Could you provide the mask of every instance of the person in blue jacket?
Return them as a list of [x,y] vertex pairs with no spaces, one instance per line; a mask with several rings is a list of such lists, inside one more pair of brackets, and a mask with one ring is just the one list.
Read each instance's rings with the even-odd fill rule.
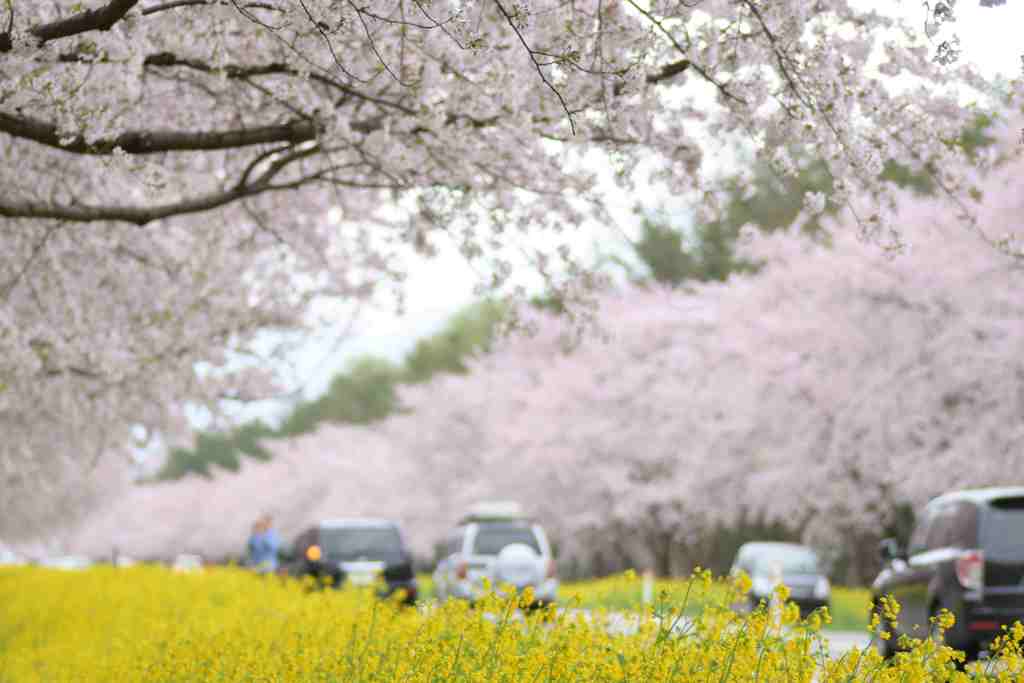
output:
[[271,573],[276,572],[278,565],[278,552],[280,544],[278,536],[272,527],[272,518],[269,514],[265,514],[254,524],[252,533],[247,544],[249,566],[253,568],[260,573]]

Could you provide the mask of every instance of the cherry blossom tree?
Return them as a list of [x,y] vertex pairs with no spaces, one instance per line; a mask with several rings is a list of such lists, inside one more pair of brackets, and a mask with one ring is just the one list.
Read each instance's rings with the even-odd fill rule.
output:
[[[407,246],[428,255],[447,239],[481,268],[482,285],[502,290],[513,270],[510,257],[522,248],[542,273],[552,276],[547,262],[571,254],[563,231],[579,230],[586,217],[606,218],[606,198],[583,154],[603,151],[623,191],[656,184],[677,195],[712,196],[715,185],[705,162],[706,138],[741,137],[785,172],[793,165],[775,142],[799,140],[817,146],[843,184],[842,197],[880,191],[876,171],[882,159],[935,160],[955,197],[958,150],[945,146],[972,116],[940,82],[984,87],[976,73],[935,63],[924,46],[902,48],[886,37],[918,31],[842,2],[715,0],[694,3],[632,0],[437,2],[418,0],[108,0],[41,2],[4,0],[0,7],[0,144],[2,159],[0,299],[0,420],[12,438],[0,450],[1,470],[22,473],[45,453],[88,454],[124,443],[130,425],[143,425],[145,433],[174,432],[186,400],[214,407],[224,397],[249,397],[269,391],[264,378],[238,372],[229,359],[251,351],[260,329],[301,329],[307,304],[318,297],[359,299],[402,277],[399,255]],[[896,96],[883,86],[897,72],[918,78],[919,89]],[[891,224],[884,213],[859,208],[869,233]],[[537,252],[537,235],[552,233],[551,248]]]
[[[98,556],[108,556],[113,547],[132,557],[168,559],[179,553],[199,553],[209,560],[242,556],[253,521],[267,512],[274,517],[274,526],[288,543],[308,525],[323,519],[353,516],[383,516],[404,519],[410,516],[403,501],[412,499],[408,490],[403,497],[401,486],[413,480],[408,454],[393,448],[385,436],[366,428],[351,426],[341,432],[328,428],[325,435],[307,435],[288,442],[275,442],[275,458],[265,463],[244,458],[239,473],[208,478],[193,474],[175,482],[136,485],[96,505],[84,523],[62,530],[51,537],[55,545]],[[425,538],[433,529],[416,528],[416,538]]]
[[860,239],[842,216],[824,219],[825,240],[811,242],[799,229],[809,209],[789,231],[748,234],[740,254],[762,264],[760,271],[680,289],[634,287],[601,293],[598,320],[603,337],[579,336],[563,320],[539,309],[523,316],[535,334],[506,337],[471,363],[468,375],[443,375],[400,390],[406,412],[368,427],[327,426],[292,441],[267,443],[276,456],[270,463],[246,462],[240,474],[143,487],[73,534],[76,542],[144,547],[147,551],[188,546],[211,554],[235,548],[248,520],[266,505],[277,511],[289,531],[321,517],[372,514],[401,518],[416,549],[425,556],[468,505],[482,499],[517,499],[542,520],[559,541],[563,557],[587,557],[610,550],[649,562],[673,548],[691,548],[717,524],[732,525],[749,513],[801,528],[811,542],[841,548],[859,558],[873,558],[874,544],[901,504],[918,505],[949,488],[1016,483],[1024,430],[1024,264],[990,244],[1024,216],[1024,149],[1017,144],[1018,116],[994,127],[993,170],[964,176],[981,195],[978,221],[988,238],[965,227],[940,199],[902,192],[894,210],[906,245],[895,254]]

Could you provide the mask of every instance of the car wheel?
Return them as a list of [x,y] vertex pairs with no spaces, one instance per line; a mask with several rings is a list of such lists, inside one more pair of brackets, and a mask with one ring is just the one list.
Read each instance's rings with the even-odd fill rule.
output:
[[891,627],[888,628],[884,617],[880,611],[876,608],[871,614],[872,618],[877,616],[880,624],[878,631],[888,631],[891,635],[888,640],[883,639],[875,633],[874,638],[876,644],[876,648],[879,654],[883,659],[888,660],[892,658],[896,652],[896,647],[895,643],[898,636]]
[[[959,614],[954,610],[939,602],[930,611],[929,628],[929,636],[941,644],[948,644],[945,635],[940,635],[934,621],[944,608],[953,613],[956,621],[953,627],[949,632],[955,633],[951,647],[962,650],[965,655],[964,661],[957,664],[958,670],[964,670],[966,664],[977,659],[980,653],[980,649],[978,643],[969,639]],[[963,643],[967,642],[961,647],[958,643]]]
[[885,660],[891,659],[895,654],[896,650],[891,638],[888,640],[884,640],[880,638],[877,638],[877,650],[880,656]]

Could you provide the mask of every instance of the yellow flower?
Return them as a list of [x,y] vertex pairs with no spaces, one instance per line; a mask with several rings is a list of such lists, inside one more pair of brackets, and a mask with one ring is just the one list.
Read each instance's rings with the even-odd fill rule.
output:
[[882,608],[882,613],[885,618],[891,622],[896,622],[901,609],[899,603],[890,595],[880,597],[880,604]]
[[741,571],[736,575],[735,582],[736,586],[741,595],[745,595],[749,593],[752,587],[752,580],[746,572]]
[[[373,588],[318,589],[308,582],[256,576],[235,567],[188,577],[152,566],[127,569],[98,568],[72,574],[32,568],[0,571],[0,633],[3,637],[0,682],[52,683],[106,681],[363,681],[373,683],[448,681],[455,683],[523,683],[542,680],[631,681],[711,680],[730,683],[789,681],[833,683],[971,680],[953,667],[959,654],[928,639],[900,639],[909,651],[884,667],[876,651],[853,652],[842,659],[817,658],[817,633],[829,620],[828,610],[815,611],[801,627],[777,629],[770,613],[739,614],[731,609],[736,587],[734,578],[716,580],[702,569],[688,579],[659,580],[658,590],[666,596],[666,605],[652,613],[627,605],[568,613],[549,606],[531,613],[516,610],[536,597],[531,590],[499,596],[492,592],[471,606],[462,601],[426,602],[418,609],[404,609],[393,600],[377,600]],[[1002,635],[988,681],[1019,681],[1022,662],[1019,645],[1024,627],[1017,624]],[[589,600],[595,595],[639,596],[635,585],[621,594],[621,576],[576,584],[571,588]],[[799,616],[796,604],[784,603],[781,620],[795,626]],[[951,624],[945,612],[936,618],[936,624]],[[684,611],[681,600],[689,590],[692,600]],[[876,615],[872,625],[880,628],[883,615]]]
[[943,630],[947,630],[953,627],[955,623],[955,615],[944,607],[937,616],[930,617],[930,621]]

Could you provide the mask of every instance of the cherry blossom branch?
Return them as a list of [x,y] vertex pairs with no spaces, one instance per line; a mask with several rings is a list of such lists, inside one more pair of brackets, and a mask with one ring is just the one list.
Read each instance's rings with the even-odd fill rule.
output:
[[354,9],[361,24],[369,46],[379,62],[393,79],[398,83],[404,87],[411,87],[414,83],[403,81],[401,77],[392,70],[381,53],[373,36],[359,7],[352,1],[348,0],[348,4]]
[[[627,0],[628,3],[655,26],[663,35],[665,35],[679,53],[686,55],[687,51],[683,48],[669,30],[664,26],[663,22],[651,13],[640,6],[633,0]],[[740,103],[746,105],[746,101],[728,91],[724,85],[712,77],[706,70],[686,59],[685,64],[681,70],[691,67],[701,75],[705,80],[714,85],[723,95]]]
[[[175,0],[154,6],[146,7],[140,11],[144,16],[181,7],[195,6],[226,5],[233,4],[228,0]],[[283,8],[277,6],[266,2],[249,2],[242,6],[245,9],[260,9],[279,12],[286,12]]]
[[[76,222],[119,221],[142,226],[161,219],[216,209],[248,197],[273,192],[298,189],[306,185],[319,182],[359,189],[405,189],[401,184],[362,181],[338,177],[332,174],[353,165],[337,165],[313,172],[284,183],[273,184],[272,180],[280,171],[293,162],[313,155],[322,150],[314,145],[307,148],[297,149],[273,161],[266,170],[254,180],[246,184],[239,183],[230,189],[156,206],[118,206],[56,205],[26,200],[0,200],[0,216],[11,218],[40,218]],[[251,174],[253,168],[246,168],[246,174]]]
[[294,149],[290,144],[285,146],[273,148],[262,153],[254,157],[246,167],[236,185],[236,189],[241,189],[249,184],[249,178],[255,170],[259,164],[273,156]]
[[[215,68],[199,60],[183,58],[168,52],[161,52],[146,57],[144,61],[145,66],[168,67],[180,66],[207,73],[223,73],[229,78],[243,79],[255,76],[279,74],[300,77],[302,76],[297,70],[285,64],[277,62],[260,65],[247,65],[229,64]],[[309,78],[334,88],[346,94],[380,106],[394,109],[410,115],[416,114],[414,110],[399,103],[364,93],[328,76],[316,73],[310,73]],[[62,61],[80,61],[76,55],[61,56]]]
[[46,232],[34,246],[29,256],[18,273],[7,282],[0,291],[0,301],[6,301],[11,292],[19,283],[52,236],[58,230],[58,226],[54,225],[47,228]]
[[233,188],[171,203],[154,206],[113,206],[55,205],[25,200],[0,201],[0,215],[12,218],[47,218],[73,222],[117,221],[130,223],[141,226],[154,221],[174,216],[202,212],[221,207],[247,197],[268,192],[296,189],[316,178],[308,176],[286,183],[275,185],[271,184],[273,177],[289,162],[307,156],[307,150],[300,150],[274,162],[269,169],[249,184],[236,184]]
[[685,71],[693,65],[689,59],[684,59],[670,63],[664,66],[656,73],[647,75],[645,81],[650,84],[656,84],[669,79]]
[[341,61],[329,37],[325,31],[321,22],[316,20],[313,16],[303,0],[299,0],[300,5],[304,11],[309,21],[319,33],[328,48],[333,59],[339,70],[352,80],[366,83],[368,80],[358,78],[345,67]]
[[281,124],[249,128],[214,131],[167,131],[147,130],[127,131],[112,138],[102,139],[88,144],[83,135],[64,136],[59,133],[56,125],[26,116],[16,116],[0,111],[0,132],[73,153],[92,155],[111,155],[117,147],[129,154],[147,154],[177,151],[211,151],[263,144],[284,142],[297,143],[314,139],[316,132],[314,124],[308,120],[297,119]]
[[813,108],[812,104],[804,99],[804,97],[785,65],[782,52],[775,37],[768,27],[762,15],[752,0],[744,0],[744,4],[751,10],[771,44],[780,72],[787,82],[795,97],[811,110]]
[[53,219],[71,222],[117,221],[130,223],[141,226],[154,221],[174,216],[202,212],[221,207],[247,196],[277,189],[294,189],[290,187],[273,187],[257,188],[250,187],[213,193],[177,202],[154,206],[119,206],[55,205],[25,200],[0,200],[0,216],[11,218]]
[[438,24],[423,24],[404,19],[395,19],[383,16],[370,11],[364,7],[359,7],[352,3],[350,3],[355,10],[360,14],[385,23],[401,26],[415,28],[423,30],[431,30],[442,27]]
[[526,50],[538,73],[544,84],[555,94],[567,116],[570,124],[572,135],[575,136],[575,125],[573,117],[564,98],[559,90],[552,84],[544,73],[541,65],[536,58],[536,53],[528,44],[515,22],[513,17],[502,4],[500,0],[493,0],[508,24],[513,30],[520,42]]
[[0,52],[10,51],[12,45],[12,40],[11,36],[13,31],[13,27],[15,15],[13,2],[8,0],[7,4],[8,14],[8,22],[6,31],[4,33],[0,33]]
[[449,31],[446,26],[449,23],[454,19],[454,15],[448,19],[442,22],[434,19],[431,15],[423,6],[420,0],[413,0],[413,2],[424,16],[432,23],[434,27],[440,28],[444,34],[456,44],[459,48],[464,50],[468,49],[468,45],[463,45],[456,35]]
[[[29,29],[29,33],[35,38],[40,46],[51,40],[72,36],[96,30],[106,31],[119,21],[137,4],[139,0],[111,0],[106,6],[96,9],[83,11],[66,18],[38,25]],[[12,49],[11,26],[7,31],[0,35],[0,52],[7,52]],[[13,18],[13,7],[10,12]]]
[[[400,103],[365,93],[324,74],[313,72],[306,75],[282,62],[272,62],[264,64],[223,64],[215,67],[201,60],[181,57],[170,52],[159,52],[145,56],[143,63],[143,67],[180,67],[234,79],[248,79],[253,77],[273,75],[285,75],[300,78],[307,78],[337,90],[342,93],[382,107],[393,109],[409,115],[416,115],[415,110]],[[87,64],[91,66],[100,65],[120,66],[120,62],[106,60],[98,61],[73,53],[62,53],[56,59],[62,63],[76,63]]]

